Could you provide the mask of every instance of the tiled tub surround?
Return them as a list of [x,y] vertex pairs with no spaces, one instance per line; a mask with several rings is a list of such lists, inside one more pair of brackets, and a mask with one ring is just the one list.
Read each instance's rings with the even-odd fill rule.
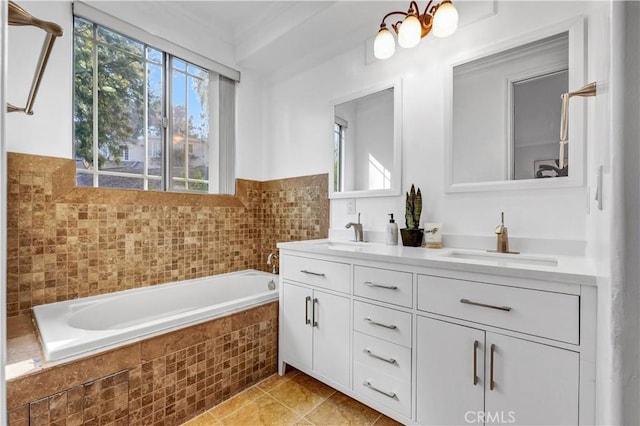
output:
[[7,311],[9,316],[28,314],[32,306],[133,288],[206,276],[247,269],[266,270],[265,259],[268,252],[276,250],[275,242],[327,237],[330,205],[327,197],[328,175],[319,175],[263,182],[243,180],[237,180],[237,196],[182,194],[75,187],[75,161],[65,159],[10,153],[8,167],[8,244]]
[[[162,422],[166,424],[178,424],[275,371],[277,340],[277,306],[262,307],[63,364],[32,362],[33,357],[43,359],[29,311],[36,305],[248,269],[266,270],[265,256],[276,249],[275,242],[327,237],[329,220],[328,175],[321,175],[262,182],[237,179],[236,196],[164,193],[75,187],[75,161],[66,159],[9,153],[8,162],[7,291],[8,335],[7,347],[9,368],[8,399],[13,424],[27,424],[30,413],[33,417],[31,424],[54,424],[64,413],[78,415],[78,392],[89,392],[93,385],[123,371],[127,372],[128,394],[128,419],[131,424]],[[98,418],[90,394],[82,393],[84,424]],[[119,416],[109,410],[98,414],[114,421]],[[67,423],[76,425],[77,415]]]
[[[40,365],[37,370],[8,381],[7,385],[10,425],[99,424],[155,424],[176,425],[202,413],[233,395],[276,372],[277,354],[277,328],[278,304],[274,302],[259,307],[66,363]],[[23,348],[24,353],[37,351],[37,338],[29,323],[22,323],[20,336],[9,336],[21,340],[25,346],[31,344],[31,348]]]

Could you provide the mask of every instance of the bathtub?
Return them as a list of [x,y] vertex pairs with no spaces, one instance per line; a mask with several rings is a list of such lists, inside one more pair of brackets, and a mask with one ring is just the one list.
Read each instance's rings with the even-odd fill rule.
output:
[[237,272],[123,291],[102,295],[36,306],[33,310],[45,357],[49,362],[98,352],[165,332],[207,321],[256,306],[278,300],[278,280],[276,275],[253,270]]

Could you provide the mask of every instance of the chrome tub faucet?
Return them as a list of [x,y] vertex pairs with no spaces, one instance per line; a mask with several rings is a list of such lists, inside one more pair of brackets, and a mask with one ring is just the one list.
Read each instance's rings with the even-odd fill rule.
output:
[[360,242],[364,241],[363,238],[363,230],[362,225],[360,222],[360,213],[358,213],[358,223],[350,222],[345,225],[346,229],[353,227],[355,234],[355,241]]
[[272,252],[268,255],[266,263],[268,266],[272,266],[272,273],[274,274],[278,274],[278,262],[279,256]]

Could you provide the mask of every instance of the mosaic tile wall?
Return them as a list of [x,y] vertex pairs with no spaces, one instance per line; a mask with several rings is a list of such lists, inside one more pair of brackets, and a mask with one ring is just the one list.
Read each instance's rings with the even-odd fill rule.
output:
[[8,382],[8,406],[11,426],[34,425],[178,425],[200,414],[233,395],[276,372],[277,366],[277,337],[278,303],[274,302],[256,308],[148,339],[98,355],[47,368],[36,373]]
[[327,196],[328,179],[326,175],[287,179],[265,182],[237,180],[237,196],[177,194],[75,187],[75,164],[72,160],[10,153],[8,172],[8,205],[7,310],[9,316],[28,314],[32,306],[144,286],[252,268],[266,270],[265,261],[267,254],[275,249],[276,242],[326,237],[328,232],[329,203]]

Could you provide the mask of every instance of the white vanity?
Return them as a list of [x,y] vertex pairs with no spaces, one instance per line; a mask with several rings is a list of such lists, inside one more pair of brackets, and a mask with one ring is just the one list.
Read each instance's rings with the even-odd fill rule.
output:
[[584,259],[532,257],[457,250],[435,250],[368,243],[338,243],[316,240],[278,244],[281,254],[279,372],[289,364],[348,395],[405,424],[593,424],[595,407],[596,280],[591,267]]

